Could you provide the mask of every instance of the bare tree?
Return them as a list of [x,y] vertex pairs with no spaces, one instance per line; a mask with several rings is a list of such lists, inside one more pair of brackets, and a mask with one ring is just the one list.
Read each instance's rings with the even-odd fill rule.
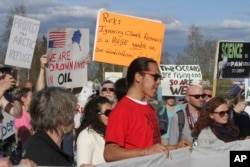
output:
[[163,54],[162,54],[160,63],[163,64],[171,64],[169,57],[170,57],[169,53],[167,52],[163,52]]
[[3,64],[7,50],[7,47],[10,36],[12,26],[13,18],[14,20],[14,15],[26,16],[26,9],[23,3],[22,3],[18,6],[17,6],[10,10],[10,14],[7,16],[6,20],[7,20],[5,24],[5,29],[3,33],[0,37],[1,41],[0,50],[0,63],[2,63]]
[[[36,83],[36,79],[37,79],[40,67],[40,57],[41,55],[46,53],[46,38],[42,38],[44,39],[38,39],[36,43],[35,49],[32,62],[31,69],[22,68],[18,67],[12,67],[17,70],[17,75],[16,77],[18,81],[19,81],[21,85],[25,82],[25,80],[29,79]],[[18,15],[26,17],[26,8],[23,3],[19,3],[21,4],[14,7],[14,8],[10,10],[10,14],[7,16],[6,20],[5,29],[3,33],[0,37],[1,41],[0,56],[0,63],[4,63],[5,56],[7,51],[7,45],[9,40],[12,27],[13,20],[15,15]]]
[[188,42],[187,46],[185,47],[184,52],[186,53],[189,58],[189,63],[195,64],[199,64],[199,58],[202,46],[203,46],[203,36],[201,32],[200,33],[200,28],[194,25],[191,25],[189,29]]
[[[208,82],[213,83],[213,79],[215,63],[216,44],[216,40],[212,40],[204,39],[202,34],[200,28],[194,25],[192,25],[189,30],[187,45],[184,49],[183,52],[178,54],[176,60],[176,64],[196,64],[200,65],[200,66],[202,73],[203,80],[210,81]],[[217,87],[216,95],[219,96],[224,97],[228,97],[229,95],[230,90],[232,87],[231,81],[229,80],[218,80],[216,87]]]

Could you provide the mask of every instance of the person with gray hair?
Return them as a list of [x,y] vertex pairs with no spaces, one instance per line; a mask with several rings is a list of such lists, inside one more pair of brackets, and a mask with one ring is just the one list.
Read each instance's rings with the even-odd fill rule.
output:
[[113,108],[117,102],[115,91],[115,85],[113,81],[109,80],[106,80],[101,83],[100,94],[99,92],[100,96],[103,96],[109,99],[109,100],[112,104]]
[[212,95],[213,91],[211,87],[207,86],[205,87],[203,87],[203,88],[204,102],[207,103],[211,98],[212,100]]
[[62,88],[56,87],[49,87],[35,93],[34,94],[31,101],[30,108],[31,124],[35,132],[35,134],[29,138],[23,148],[23,157],[28,158],[32,160],[39,166],[73,166],[72,157],[62,151],[61,146],[64,135],[69,133],[73,131],[74,125],[74,115],[77,105],[77,99],[75,95],[67,90]]

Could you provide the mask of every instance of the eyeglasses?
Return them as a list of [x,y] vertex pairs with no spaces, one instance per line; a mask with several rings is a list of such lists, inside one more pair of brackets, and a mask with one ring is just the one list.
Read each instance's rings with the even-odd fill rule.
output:
[[99,115],[106,115],[104,116],[108,117],[112,110],[108,109],[103,112],[98,112]]
[[188,95],[194,97],[195,99],[199,99],[202,98],[202,99],[206,96],[204,94],[200,95],[196,94],[198,95]]
[[114,88],[103,88],[100,90],[104,92],[105,91],[107,91],[114,92]]
[[206,96],[210,98],[213,96],[208,94],[203,94],[205,98]]
[[185,101],[185,99],[178,99],[178,101]]
[[141,73],[143,74],[147,74],[153,76],[155,82],[159,80],[159,79],[162,80],[162,76],[159,74],[149,71],[143,71]]
[[228,109],[227,111],[213,112],[214,113],[219,114],[220,117],[224,117],[226,113],[228,116],[230,111]]

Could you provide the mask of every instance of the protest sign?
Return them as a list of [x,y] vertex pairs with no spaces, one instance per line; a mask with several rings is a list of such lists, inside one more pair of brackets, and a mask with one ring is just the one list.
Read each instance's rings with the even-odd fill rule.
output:
[[165,96],[176,96],[185,95],[186,93],[187,87],[190,85],[202,85],[202,75],[201,70],[199,65],[163,65],[161,64],[159,68],[163,79],[161,82],[162,91],[162,95]]
[[245,101],[246,101],[250,102],[250,78],[245,78],[244,82],[245,84],[244,91],[245,89]]
[[89,51],[89,29],[61,28],[56,29],[49,29],[48,34],[48,44],[47,49],[48,61],[48,65],[46,69],[46,81],[48,86],[57,86],[61,87],[70,88],[81,87],[87,83],[87,67],[89,56],[88,57]]
[[[142,156],[134,158],[125,159],[123,160],[105,163],[96,165],[96,167],[130,167],[134,166],[139,167],[193,167],[212,167],[210,166],[217,167],[227,167],[232,166],[230,162],[233,160],[229,153],[232,151],[237,151],[244,150],[246,155],[249,155],[250,145],[249,139],[247,140],[240,140],[232,142],[228,142],[223,144],[212,144],[204,146],[194,146],[191,152],[188,147],[181,148],[174,150],[170,150],[169,157],[166,156],[165,152],[162,152],[146,156]],[[246,164],[241,162],[235,162],[234,166],[246,166]]]
[[119,79],[122,78],[122,72],[105,72],[105,80],[110,80],[114,82],[117,82],[115,81]]
[[16,130],[14,126],[14,117],[9,114],[5,112],[2,113],[4,117],[2,125],[2,132],[3,140],[4,140],[16,133]]
[[158,21],[141,18],[103,11],[99,11],[97,20],[96,29],[96,33],[93,54],[93,61],[97,61],[102,62],[115,64],[119,65],[128,66],[132,60],[138,57],[143,56],[152,58],[159,63],[161,58],[162,47],[164,39],[165,25]]
[[13,20],[11,32],[9,40],[8,47],[5,58],[5,64],[19,67],[28,68],[28,70],[31,66],[32,61],[38,33],[40,24],[40,21],[33,19],[16,15],[15,15]]
[[230,41],[218,41],[217,46],[217,53],[216,58],[217,64],[216,62],[215,67],[216,72],[215,74],[217,79],[226,78],[240,78],[249,77],[250,67],[250,60],[249,62],[250,54],[250,42]]

